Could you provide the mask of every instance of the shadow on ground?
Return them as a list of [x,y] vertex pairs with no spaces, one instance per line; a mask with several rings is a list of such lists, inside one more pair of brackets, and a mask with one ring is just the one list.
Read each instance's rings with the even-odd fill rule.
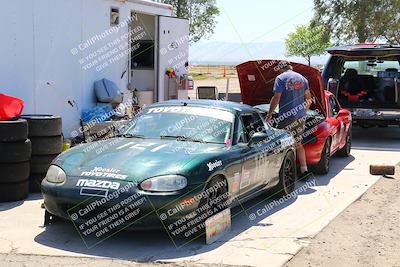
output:
[[37,200],[42,199],[42,195],[39,193],[33,193],[35,194],[30,194],[26,200],[23,200],[14,202],[10,202],[0,203],[0,212],[8,210],[13,209],[22,205],[26,202],[30,201],[34,201]]

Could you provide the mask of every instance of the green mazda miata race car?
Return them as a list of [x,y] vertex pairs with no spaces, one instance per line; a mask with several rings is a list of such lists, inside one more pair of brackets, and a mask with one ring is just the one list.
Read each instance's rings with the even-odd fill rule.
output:
[[105,232],[109,233],[118,228],[164,228],[172,232],[180,232],[193,227],[218,212],[252,198],[274,187],[279,194],[286,195],[294,190],[296,179],[294,139],[285,131],[272,128],[265,123],[256,109],[249,106],[230,102],[218,101],[189,100],[189,101],[169,101],[148,106],[122,131],[118,138],[77,146],[57,157],[53,162],[42,185],[47,220],[62,218],[73,221],[83,238],[95,233],[96,237]]

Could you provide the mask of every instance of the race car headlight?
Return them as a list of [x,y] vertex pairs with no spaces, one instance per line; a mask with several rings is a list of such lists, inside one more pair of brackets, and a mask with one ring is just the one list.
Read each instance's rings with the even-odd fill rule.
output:
[[140,185],[141,189],[145,191],[162,192],[170,192],[177,191],[183,189],[187,186],[187,180],[185,177],[177,175],[168,175],[166,176],[162,176],[151,178],[142,182]]
[[64,171],[59,167],[54,165],[51,165],[47,172],[45,179],[49,182],[52,183],[62,183],[66,181],[66,175]]

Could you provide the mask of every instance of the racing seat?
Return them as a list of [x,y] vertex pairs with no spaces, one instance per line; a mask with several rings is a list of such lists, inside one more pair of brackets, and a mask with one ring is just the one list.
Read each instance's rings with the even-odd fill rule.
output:
[[347,69],[344,75],[341,79],[341,85],[343,86],[341,91],[341,95],[346,98],[347,98],[348,102],[352,103],[356,103],[359,102],[360,98],[367,95],[368,93],[367,91],[362,89],[362,85],[358,78],[358,73],[356,69]]

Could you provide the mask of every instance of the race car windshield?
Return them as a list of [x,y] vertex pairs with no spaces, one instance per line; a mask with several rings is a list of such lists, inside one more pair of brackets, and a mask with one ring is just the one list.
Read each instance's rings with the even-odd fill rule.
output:
[[182,141],[189,141],[209,143],[229,144],[231,139],[234,119],[234,115],[227,111],[206,108],[194,107],[161,107],[157,108],[151,108],[145,109],[141,115],[135,118],[133,125],[125,132],[123,136],[139,136],[142,138],[151,138],[174,139]]

